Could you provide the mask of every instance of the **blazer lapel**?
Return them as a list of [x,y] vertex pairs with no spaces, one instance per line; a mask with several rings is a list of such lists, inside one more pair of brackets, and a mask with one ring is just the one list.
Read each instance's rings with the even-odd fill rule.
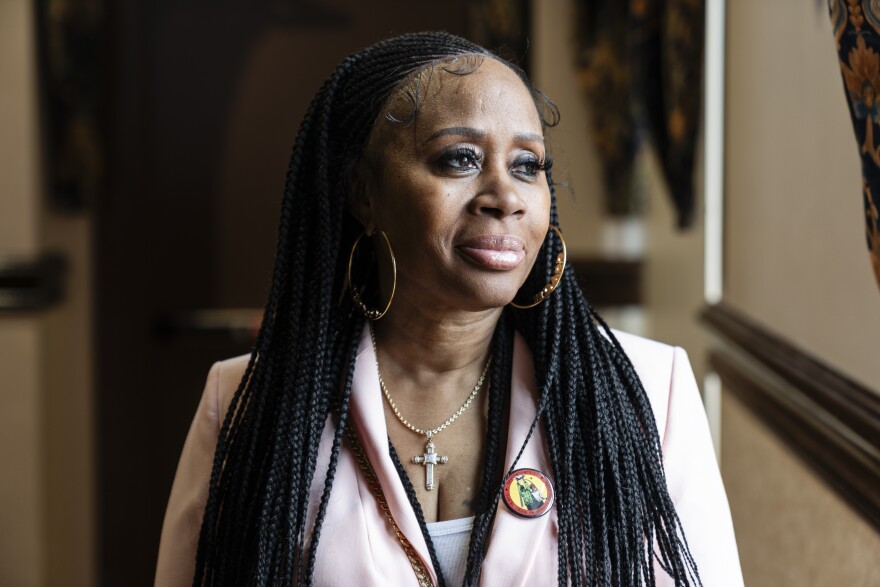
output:
[[[557,575],[557,546],[558,524],[555,506],[541,518],[521,518],[513,514],[502,501],[498,503],[495,520],[481,574],[481,585],[555,584]],[[532,468],[541,471],[553,482],[552,472],[542,426],[537,426],[518,461],[513,463],[523,444],[536,414],[538,396],[531,354],[522,337],[518,333],[515,338],[512,375],[508,440],[505,464],[505,472],[511,468]]]
[[[424,537],[417,519],[389,453],[389,445],[381,391],[378,381],[378,371],[368,325],[362,335],[353,378],[351,397],[351,414],[355,431],[367,456],[379,480],[391,513],[400,529],[418,554],[436,585],[438,581]],[[390,526],[382,513],[384,527],[367,529],[379,533],[387,540],[389,535],[406,563],[407,569],[402,569],[397,578],[403,584],[408,583],[403,577],[414,580],[413,572]],[[371,498],[374,508],[379,509],[375,499]]]

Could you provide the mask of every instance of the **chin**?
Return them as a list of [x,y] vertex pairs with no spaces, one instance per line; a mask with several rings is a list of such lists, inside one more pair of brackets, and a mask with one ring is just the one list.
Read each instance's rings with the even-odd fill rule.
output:
[[500,309],[509,304],[511,300],[506,298],[493,297],[492,299],[471,299],[471,304],[466,308],[468,311],[479,312],[483,312],[493,310]]
[[518,292],[521,285],[518,280],[513,280],[505,279],[503,280],[493,279],[481,281],[479,284],[469,284],[470,286],[463,297],[469,307],[466,309],[474,311],[483,311],[502,308],[510,303]]

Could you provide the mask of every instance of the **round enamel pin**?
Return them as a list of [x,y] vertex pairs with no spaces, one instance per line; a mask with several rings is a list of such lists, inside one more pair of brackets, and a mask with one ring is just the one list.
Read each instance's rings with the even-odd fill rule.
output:
[[548,512],[553,505],[554,497],[553,487],[549,479],[541,472],[534,469],[524,468],[513,471],[508,478],[504,485],[503,498],[505,504],[512,513],[522,518],[534,518],[542,516]]

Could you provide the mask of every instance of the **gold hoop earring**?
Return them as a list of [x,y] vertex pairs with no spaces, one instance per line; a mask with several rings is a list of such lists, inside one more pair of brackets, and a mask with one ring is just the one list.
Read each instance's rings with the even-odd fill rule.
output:
[[561,233],[557,227],[550,225],[549,228],[553,230],[560,239],[562,246],[562,251],[557,254],[554,270],[554,274],[551,276],[550,281],[543,289],[534,296],[533,303],[525,305],[520,305],[511,301],[510,305],[518,309],[528,309],[537,306],[545,300],[554,292],[561,282],[561,279],[564,272],[567,259],[567,253],[565,241]]
[[349,259],[347,271],[347,279],[353,300],[367,318],[371,320],[377,320],[383,317],[390,308],[396,289],[397,272],[396,267],[396,260],[389,240],[385,232],[380,229],[379,231],[386,242],[391,259],[393,274],[393,280],[391,293],[388,301],[385,307],[382,311],[368,308],[363,301],[359,292],[352,282],[351,273],[354,255],[358,245],[366,232],[361,233],[355,241],[352,247]]

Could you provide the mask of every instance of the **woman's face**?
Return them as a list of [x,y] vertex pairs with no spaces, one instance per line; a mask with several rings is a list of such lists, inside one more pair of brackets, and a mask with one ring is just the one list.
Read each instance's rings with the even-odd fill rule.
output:
[[[419,112],[410,124],[390,122],[384,114],[390,113],[400,119],[412,110],[412,103],[401,91],[393,95],[378,121],[368,145],[368,158],[374,163],[368,179],[360,183],[362,193],[355,196],[354,213],[368,229],[378,227],[387,233],[397,261],[397,292],[394,299],[441,310],[452,309],[476,311],[502,307],[511,301],[529,274],[549,226],[550,194],[543,167],[546,155],[541,120],[529,91],[513,71],[493,58],[485,58],[475,71],[460,76],[436,67],[419,74]],[[384,284],[388,284],[388,258],[379,264]],[[373,242],[380,254],[386,247],[378,234]]]

